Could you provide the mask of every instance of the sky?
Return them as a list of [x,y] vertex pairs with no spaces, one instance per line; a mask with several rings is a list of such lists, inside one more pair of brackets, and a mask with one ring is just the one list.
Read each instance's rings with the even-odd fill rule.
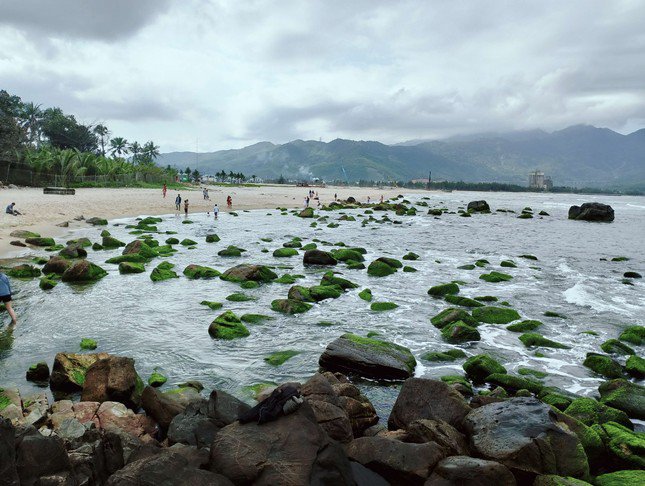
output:
[[0,0],[0,88],[46,107],[57,106],[86,124],[105,123],[114,135],[141,142],[153,140],[163,151],[208,151],[241,147],[261,141],[281,143],[296,139],[330,140],[341,138],[395,143],[413,139],[437,139],[459,134],[541,128],[550,131],[576,124],[593,124],[626,133],[645,127],[645,0],[611,0],[507,0],[273,0],[215,1],[199,0]]

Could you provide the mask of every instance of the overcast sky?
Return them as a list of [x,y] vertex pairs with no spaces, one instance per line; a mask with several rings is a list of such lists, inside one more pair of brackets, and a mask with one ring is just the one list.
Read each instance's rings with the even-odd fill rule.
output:
[[437,138],[463,133],[539,128],[554,130],[581,123],[605,126],[626,133],[645,127],[645,0],[488,1],[304,0],[218,0],[0,0],[0,88],[47,107],[56,105],[86,123],[105,122],[115,135],[142,142],[153,139],[164,151],[195,150],[197,138],[200,151],[234,148],[265,140],[280,143],[299,138],[330,140],[338,137],[394,143],[410,139]]

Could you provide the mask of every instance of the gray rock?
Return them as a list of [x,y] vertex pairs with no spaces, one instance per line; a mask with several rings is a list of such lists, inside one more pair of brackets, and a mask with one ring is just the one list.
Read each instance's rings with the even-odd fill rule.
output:
[[468,442],[465,436],[448,423],[440,420],[415,420],[409,424],[406,430],[408,442],[421,443],[434,442],[440,445],[444,450],[447,455],[468,455],[469,451]]
[[319,265],[332,266],[337,265],[337,261],[330,253],[320,250],[315,249],[311,250],[307,250],[303,257],[303,265]]
[[9,420],[0,418],[0,486],[19,486],[19,481],[16,466],[15,437],[15,429]]
[[470,212],[485,212],[490,211],[490,208],[488,204],[485,200],[476,200],[478,201],[473,201],[469,202],[467,206],[467,210]]
[[16,461],[16,465],[21,484],[32,484],[42,477],[55,475],[67,472],[71,470],[71,465],[62,440],[57,436],[46,437],[42,436],[35,428],[30,427],[24,430],[22,435],[18,440]]
[[200,402],[194,402],[188,405],[185,410],[174,417],[168,428],[168,439],[171,444],[178,443],[202,447],[208,447],[212,442],[220,427],[208,415],[208,403],[205,399]]
[[571,206],[568,213],[568,219],[591,221],[610,222],[614,220],[614,211],[611,206],[595,202],[585,203],[580,206]]
[[517,483],[511,471],[505,466],[497,462],[464,456],[453,456],[444,459],[438,463],[429,479],[424,486],[451,486],[455,485],[466,486],[515,486]]
[[70,440],[82,437],[85,434],[86,430],[85,426],[79,422],[76,418],[68,418],[63,420],[59,427],[55,429],[56,434],[64,439]]

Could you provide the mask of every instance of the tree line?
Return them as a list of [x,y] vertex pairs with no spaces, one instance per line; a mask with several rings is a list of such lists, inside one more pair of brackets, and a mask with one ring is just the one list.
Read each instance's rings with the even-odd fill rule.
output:
[[114,136],[104,123],[90,124],[81,123],[73,115],[64,113],[62,109],[57,107],[44,108],[39,104],[23,101],[19,96],[13,95],[4,90],[0,90],[0,160],[26,164],[36,173],[62,176],[66,183],[86,176],[103,176],[117,180],[118,176],[135,173],[173,180],[177,171],[171,168],[161,169],[153,162],[160,155],[159,148],[152,140],[142,144],[136,141],[130,142],[122,136]]

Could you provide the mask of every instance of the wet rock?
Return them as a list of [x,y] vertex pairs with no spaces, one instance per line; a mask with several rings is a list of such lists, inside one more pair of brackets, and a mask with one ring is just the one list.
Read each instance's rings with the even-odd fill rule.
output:
[[316,417],[317,422],[331,438],[340,442],[350,442],[353,438],[352,427],[348,415],[341,405],[337,394],[328,380],[321,374],[316,374],[303,385],[301,391],[302,395],[311,407]]
[[271,307],[274,311],[283,313],[288,314],[297,314],[306,312],[311,309],[312,305],[298,300],[290,299],[276,299],[271,302]]
[[467,376],[477,383],[483,383],[488,376],[495,373],[506,373],[506,368],[488,355],[484,354],[480,354],[467,359],[462,366]]
[[122,403],[129,408],[138,409],[141,403],[141,396],[144,386],[134,367],[134,360],[127,357],[109,356],[95,362],[86,371],[82,397],[82,401],[94,401],[98,402],[113,401]]
[[306,208],[299,213],[298,216],[302,218],[313,218],[315,214],[313,208],[308,208],[310,207]]
[[298,410],[275,421],[260,425],[249,423],[242,425],[236,422],[221,429],[212,443],[209,470],[222,474],[227,477],[236,484],[246,484],[295,486],[305,484],[324,484],[353,485],[354,481],[347,456],[339,445],[331,440],[317,422],[315,416],[308,403],[304,403]]
[[457,321],[448,325],[441,330],[442,337],[446,342],[454,344],[470,341],[479,341],[481,338],[479,331],[475,328],[461,321]]
[[153,248],[148,245],[145,241],[139,240],[134,240],[126,245],[122,253],[122,256],[131,255],[137,255],[141,261],[137,261],[139,264],[143,261],[148,261],[158,255],[157,251]]
[[601,475],[596,477],[594,483],[597,486],[621,486],[641,484],[645,484],[645,470],[625,470]]
[[322,276],[320,284],[322,286],[333,286],[341,288],[343,290],[347,290],[351,289],[358,288],[358,285],[346,279],[339,277],[332,272],[328,271]]
[[[185,410],[186,405],[177,400],[174,400],[172,395],[168,395],[160,393],[151,386],[146,386],[142,393],[142,407],[148,415],[154,419],[159,425],[163,431],[167,431],[174,417]],[[201,399],[197,396],[196,400]]]
[[486,201],[484,200],[478,200],[476,201],[472,201],[468,203],[467,207],[467,211],[472,212],[490,212],[490,207]]
[[267,267],[262,265],[240,264],[227,270],[222,274],[221,279],[235,282],[254,281],[264,283],[269,282],[278,278],[277,274]]
[[408,348],[385,341],[358,336],[348,332],[330,343],[320,357],[319,363],[322,368],[345,373],[356,373],[365,377],[389,379],[404,379],[412,376],[416,365],[416,361]]
[[645,344],[645,326],[630,326],[623,330],[618,338],[622,341],[630,342],[630,343],[638,345]]
[[125,247],[126,245],[125,243],[111,236],[107,235],[108,236],[103,236],[101,245],[106,249],[115,249],[121,247]]
[[85,258],[87,256],[87,252],[81,244],[69,244],[58,253],[62,258],[71,259]]
[[625,278],[638,279],[642,278],[642,275],[636,272],[630,271],[626,272],[623,275]]
[[478,326],[478,321],[473,318],[468,312],[462,309],[448,308],[442,311],[438,314],[431,318],[431,323],[437,328],[441,329],[454,322],[461,321],[469,325],[474,326]]
[[201,447],[208,447],[212,442],[215,436],[220,428],[208,417],[208,402],[205,400],[200,400],[189,404],[185,409],[173,418],[168,428],[168,439],[171,444],[179,443]]
[[388,420],[388,426],[389,430],[406,429],[412,421],[423,419],[444,421],[457,428],[461,428],[461,422],[471,409],[461,395],[449,385],[441,381],[418,378],[410,378],[404,382]]
[[622,377],[622,366],[608,356],[596,353],[587,353],[586,359],[583,363],[584,366],[607,378],[618,378]]
[[20,479],[20,484],[28,485],[33,484],[44,484],[39,482],[39,478],[56,475],[65,475],[71,471],[71,465],[62,440],[56,436],[46,437],[37,432],[33,427],[29,427],[17,441],[16,454],[16,467],[18,475]]
[[29,381],[47,381],[50,375],[50,371],[48,366],[46,362],[39,362],[29,367],[26,373],[26,379]]
[[50,380],[50,386],[53,391],[64,391],[68,392],[81,391],[85,382],[85,377],[87,369],[98,360],[109,357],[108,353],[85,354],[63,353],[57,353],[55,357]]
[[118,268],[119,273],[123,275],[127,274],[131,274],[144,273],[146,269],[142,263],[126,262],[120,262]]
[[10,233],[11,238],[12,237],[24,239],[29,238],[36,238],[40,237],[40,234],[26,230],[15,230]]
[[444,459],[438,463],[429,479],[424,486],[450,486],[454,485],[485,486],[514,486],[517,484],[515,478],[509,469],[505,466],[497,462],[460,455],[456,455]]
[[55,246],[55,242],[53,238],[45,237],[31,237],[24,239],[26,243],[33,246],[46,247],[50,247]]
[[633,429],[633,425],[625,412],[603,404],[592,398],[583,397],[573,400],[564,411],[565,414],[575,418],[587,426],[591,426],[595,424],[603,424],[610,421],[619,423]]
[[599,433],[614,468],[627,469],[645,469],[645,434],[633,431],[621,425],[614,422],[608,422],[601,425],[594,426],[593,429]]
[[354,440],[346,447],[348,457],[380,475],[393,484],[422,484],[429,477],[432,470],[439,461],[444,458],[444,451],[438,444],[430,442],[422,444],[406,443],[383,437],[377,436],[373,437],[365,437]]
[[624,411],[628,416],[642,420],[645,420],[645,387],[624,379],[615,379],[601,384],[598,389],[601,397],[599,402],[612,407]]
[[307,250],[303,257],[303,265],[321,265],[330,266],[337,265],[337,259],[328,252],[320,250],[315,249],[311,250]]
[[464,425],[471,438],[471,445],[475,454],[485,459],[498,461],[510,469],[519,481],[531,481],[535,475],[548,474],[555,474],[577,478],[587,478],[589,473],[587,458],[577,436],[566,427],[560,425],[555,414],[549,406],[533,398],[513,398],[506,401],[485,405],[470,412],[464,421]]
[[41,274],[41,270],[38,268],[28,264],[21,264],[10,268],[6,270],[6,274],[10,277],[20,279],[29,279],[39,277]]
[[422,419],[420,420],[415,420],[409,423],[406,430],[407,434],[407,442],[420,443],[434,442],[442,447],[446,456],[459,455],[469,455],[468,439],[455,428],[446,422],[441,420],[432,420]]
[[103,225],[103,226],[108,224],[108,222],[106,219],[97,217],[92,217],[85,220],[88,224],[95,226],[98,225]]
[[645,378],[645,359],[635,355],[629,357],[626,361],[625,368],[625,372],[634,377],[638,379],[642,379]]
[[65,271],[62,275],[62,281],[67,282],[74,282],[85,283],[94,282],[106,276],[107,272],[97,265],[86,260],[83,260],[76,263]]
[[489,306],[485,306],[472,309],[472,314],[473,318],[480,322],[492,324],[506,324],[520,319],[520,315],[513,309],[501,307]]
[[458,284],[454,283],[449,283],[437,285],[430,288],[427,293],[434,297],[443,297],[450,294],[457,294],[460,290]]
[[192,264],[184,268],[183,274],[187,277],[191,279],[207,279],[217,277],[222,274],[218,271],[209,267]]
[[154,282],[162,281],[174,278],[180,278],[177,274],[173,269],[175,265],[167,261],[164,261],[154,268],[150,275],[150,279]]
[[18,240],[14,240],[10,242],[11,245],[19,247],[26,247],[28,246],[24,243]]
[[580,206],[570,206],[567,219],[591,221],[610,222],[614,220],[614,209],[610,206],[605,204],[594,202],[589,203],[585,203]]
[[397,268],[378,260],[376,260],[368,265],[367,271],[368,275],[376,277],[384,277],[392,274],[397,272]]
[[215,339],[223,339],[228,340],[250,336],[250,333],[246,327],[234,313],[230,311],[226,311],[218,316],[210,325],[208,331],[211,337]]
[[101,403],[96,413],[99,428],[105,430],[110,430],[117,429],[130,436],[148,443],[154,443],[153,437],[157,433],[157,426],[153,419],[143,414],[137,414],[119,402],[107,401]]
[[527,347],[535,346],[538,347],[546,347],[560,349],[570,349],[570,347],[561,343],[546,338],[540,334],[536,333],[526,333],[521,335],[518,339]]

